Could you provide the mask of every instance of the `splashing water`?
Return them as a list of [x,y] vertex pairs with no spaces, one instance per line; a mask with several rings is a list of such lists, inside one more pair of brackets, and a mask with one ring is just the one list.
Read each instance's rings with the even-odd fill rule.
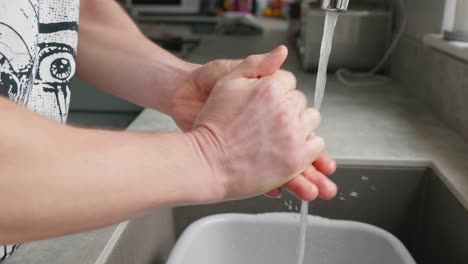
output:
[[[327,68],[331,51],[334,32],[337,21],[339,14],[334,12],[326,12],[324,30],[320,53],[319,67],[318,69],[314,101],[314,107],[319,110],[321,106],[324,94],[326,83],[327,72]],[[303,264],[305,252],[307,220],[308,210],[308,202],[302,200],[301,207],[301,217],[298,253],[298,264]]]

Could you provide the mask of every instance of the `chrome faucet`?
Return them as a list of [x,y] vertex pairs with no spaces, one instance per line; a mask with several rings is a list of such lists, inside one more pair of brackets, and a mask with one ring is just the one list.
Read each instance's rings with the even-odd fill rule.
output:
[[349,0],[322,0],[321,3],[321,8],[326,11],[337,12],[343,12],[347,11],[349,2]]

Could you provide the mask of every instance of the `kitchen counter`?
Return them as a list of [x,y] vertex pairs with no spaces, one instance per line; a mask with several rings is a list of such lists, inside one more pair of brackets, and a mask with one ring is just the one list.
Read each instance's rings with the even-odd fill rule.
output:
[[[450,129],[435,116],[426,105],[407,93],[399,84],[391,80],[384,84],[366,87],[344,87],[334,77],[329,76],[322,109],[322,125],[317,133],[325,138],[328,152],[337,160],[339,165],[370,165],[430,167],[435,170],[464,206],[468,209],[468,165],[466,161],[468,154],[468,142]],[[95,231],[46,241],[26,244],[20,248],[18,254],[6,263],[104,263],[112,247],[127,227],[127,222],[117,226],[109,227]],[[241,58],[253,53],[266,52],[285,42],[285,24],[273,22],[263,36],[235,37],[226,37],[208,36],[203,38],[199,47],[188,59],[200,63],[220,58]],[[130,125],[129,130],[136,131],[178,131],[175,123],[168,117],[156,111],[147,109]],[[283,68],[294,72],[298,80],[298,88],[307,95],[309,102],[313,101],[315,75],[302,72],[297,54],[293,50]]]

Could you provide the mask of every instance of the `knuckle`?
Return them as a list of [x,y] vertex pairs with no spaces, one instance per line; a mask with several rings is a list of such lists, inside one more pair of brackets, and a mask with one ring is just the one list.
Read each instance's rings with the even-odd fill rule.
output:
[[216,60],[215,60],[211,62],[213,68],[214,67],[216,69],[220,69],[224,67],[225,67],[225,62],[222,60],[218,59]]
[[251,55],[247,57],[244,61],[245,64],[250,65],[256,65],[256,64],[258,60],[256,55]]
[[315,125],[318,126],[321,124],[321,119],[322,121],[321,115],[319,111],[315,109],[312,109],[312,113],[313,117],[312,116],[313,121],[317,124]]
[[318,126],[321,122],[321,116],[320,112],[313,108],[309,108],[304,111],[306,111],[305,113],[309,120],[309,121],[313,123],[310,125],[314,125]]
[[322,153],[325,148],[325,141],[324,139],[320,137],[316,137],[316,143],[314,144],[316,148],[315,152],[318,153],[316,154]]
[[278,71],[281,73],[283,79],[289,84],[295,88],[297,84],[297,80],[295,75],[291,72],[286,70],[282,70]]
[[264,86],[265,84],[264,90],[263,88],[264,96],[265,94],[267,100],[272,101],[276,100],[278,97],[280,95],[278,90],[279,90],[275,82],[271,80],[266,80]]
[[300,168],[302,164],[302,160],[300,155],[297,154],[297,152],[292,152],[288,157],[286,163],[287,168],[290,173],[296,173]]
[[[281,111],[278,115],[278,122],[280,126],[280,127],[285,128],[289,127],[290,120],[291,120],[289,115],[288,112],[284,111]],[[288,136],[290,136],[289,133]]]
[[324,139],[322,138],[320,138],[321,142],[320,148],[321,148],[320,154],[321,153],[325,150],[326,146],[326,143]]
[[286,72],[286,75],[289,81],[294,84],[297,84],[297,80],[295,75],[292,72],[288,71],[284,71]]
[[301,98],[300,99],[300,94],[298,94],[298,91],[292,91],[287,94],[287,97],[291,102],[295,103],[299,102]]
[[296,91],[298,95],[302,100],[307,101],[307,98],[303,92],[296,90]]
[[307,106],[307,97],[304,95],[305,94],[297,90],[295,90],[298,102],[304,107]]

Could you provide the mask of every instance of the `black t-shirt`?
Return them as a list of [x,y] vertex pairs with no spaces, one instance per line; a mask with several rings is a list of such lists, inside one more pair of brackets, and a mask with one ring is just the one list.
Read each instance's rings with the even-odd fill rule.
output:
[[[69,83],[75,72],[76,66],[75,62],[78,34],[79,0],[0,0],[0,96],[3,96],[36,112],[60,122],[65,122],[68,114],[70,95]],[[16,248],[15,246],[0,246],[0,261],[9,257]]]

